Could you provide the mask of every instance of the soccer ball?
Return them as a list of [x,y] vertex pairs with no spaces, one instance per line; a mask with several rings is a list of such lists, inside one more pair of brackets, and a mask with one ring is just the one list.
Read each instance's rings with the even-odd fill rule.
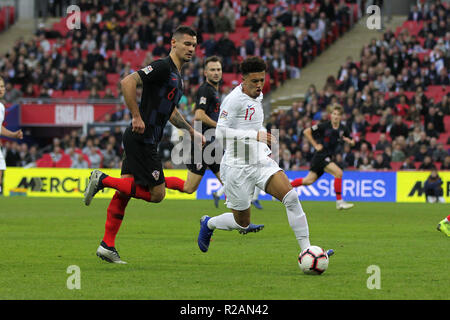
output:
[[301,270],[306,274],[319,275],[326,271],[328,267],[329,262],[329,258],[326,252],[321,248],[317,246],[310,246],[302,251],[299,255],[298,260],[298,264]]

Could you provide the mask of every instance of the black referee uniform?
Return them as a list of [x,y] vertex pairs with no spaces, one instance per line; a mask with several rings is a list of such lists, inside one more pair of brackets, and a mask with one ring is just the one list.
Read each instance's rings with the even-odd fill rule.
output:
[[[220,97],[219,93],[214,86],[205,81],[199,88],[197,92],[195,110],[200,109],[204,110],[206,115],[213,120],[217,122],[218,121],[220,105]],[[202,133],[206,138],[207,140],[201,151],[202,153],[201,162],[195,163],[194,154],[195,148],[201,148],[192,141],[191,148],[191,156],[190,163],[186,165],[189,171],[199,175],[203,176],[208,167],[215,175],[220,169],[220,163],[206,163],[203,151],[204,152],[205,148],[212,149],[209,145],[215,143],[215,137],[210,135],[206,135],[205,132],[212,129],[215,130],[215,128],[211,127],[204,123],[202,123]],[[211,158],[215,158],[215,147],[211,154]]]
[[121,174],[133,174],[136,183],[148,187],[159,185],[165,182],[161,160],[157,148],[163,134],[163,131],[174,109],[178,103],[183,93],[183,86],[181,77],[176,66],[169,55],[168,57],[152,62],[149,66],[137,71],[143,82],[143,86],[141,102],[139,108],[140,114],[145,125],[145,130],[143,134],[139,134],[132,131],[132,126],[127,127],[123,135],[124,153]]
[[351,138],[349,129],[345,125],[340,124],[338,128],[334,129],[332,126],[331,121],[327,121],[322,123],[315,125],[311,127],[313,137],[316,142],[323,145],[323,149],[319,151],[315,152],[311,160],[311,166],[310,170],[317,174],[318,178],[323,175],[324,169],[328,164],[332,162],[334,156],[343,142],[343,137]]

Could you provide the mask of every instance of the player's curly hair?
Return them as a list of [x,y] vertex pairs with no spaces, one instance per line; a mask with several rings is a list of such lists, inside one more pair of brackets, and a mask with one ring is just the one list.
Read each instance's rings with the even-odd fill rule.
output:
[[246,75],[250,73],[260,72],[267,71],[267,67],[266,63],[263,59],[259,57],[254,56],[246,59],[241,63],[240,68],[242,75]]

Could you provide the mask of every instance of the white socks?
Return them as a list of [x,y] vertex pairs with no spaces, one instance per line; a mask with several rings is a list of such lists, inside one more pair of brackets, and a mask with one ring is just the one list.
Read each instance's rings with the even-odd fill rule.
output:
[[223,230],[230,231],[238,229],[243,229],[245,230],[247,228],[242,227],[238,224],[235,221],[233,213],[229,212],[230,213],[224,213],[218,216],[212,217],[212,218],[208,220],[207,226],[212,230],[217,229]]
[[300,246],[301,250],[303,250],[310,246],[309,235],[309,230],[307,221],[306,216],[298,199],[298,195],[294,189],[293,189],[287,193],[283,199],[282,202],[286,207],[289,224],[293,230]]

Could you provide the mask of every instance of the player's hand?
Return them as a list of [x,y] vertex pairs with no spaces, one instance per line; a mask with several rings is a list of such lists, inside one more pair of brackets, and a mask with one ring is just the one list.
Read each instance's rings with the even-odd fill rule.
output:
[[141,117],[135,117],[137,118],[132,118],[132,132],[138,133],[139,134],[143,134],[145,130],[145,124],[142,119]]
[[15,131],[14,134],[14,138],[19,139],[23,139],[23,134],[22,130],[17,130],[19,131]]
[[347,137],[343,137],[343,140],[347,143],[352,146],[353,144],[353,140]]
[[206,143],[206,138],[199,132],[194,130],[193,133],[192,137],[194,140],[194,142],[200,142],[201,140],[201,146],[203,147]]
[[319,144],[315,147],[316,151],[319,151],[323,150],[323,145],[321,144]]
[[276,139],[270,132],[262,131],[258,131],[257,137],[257,141],[262,142],[270,146],[277,144],[277,140]]

